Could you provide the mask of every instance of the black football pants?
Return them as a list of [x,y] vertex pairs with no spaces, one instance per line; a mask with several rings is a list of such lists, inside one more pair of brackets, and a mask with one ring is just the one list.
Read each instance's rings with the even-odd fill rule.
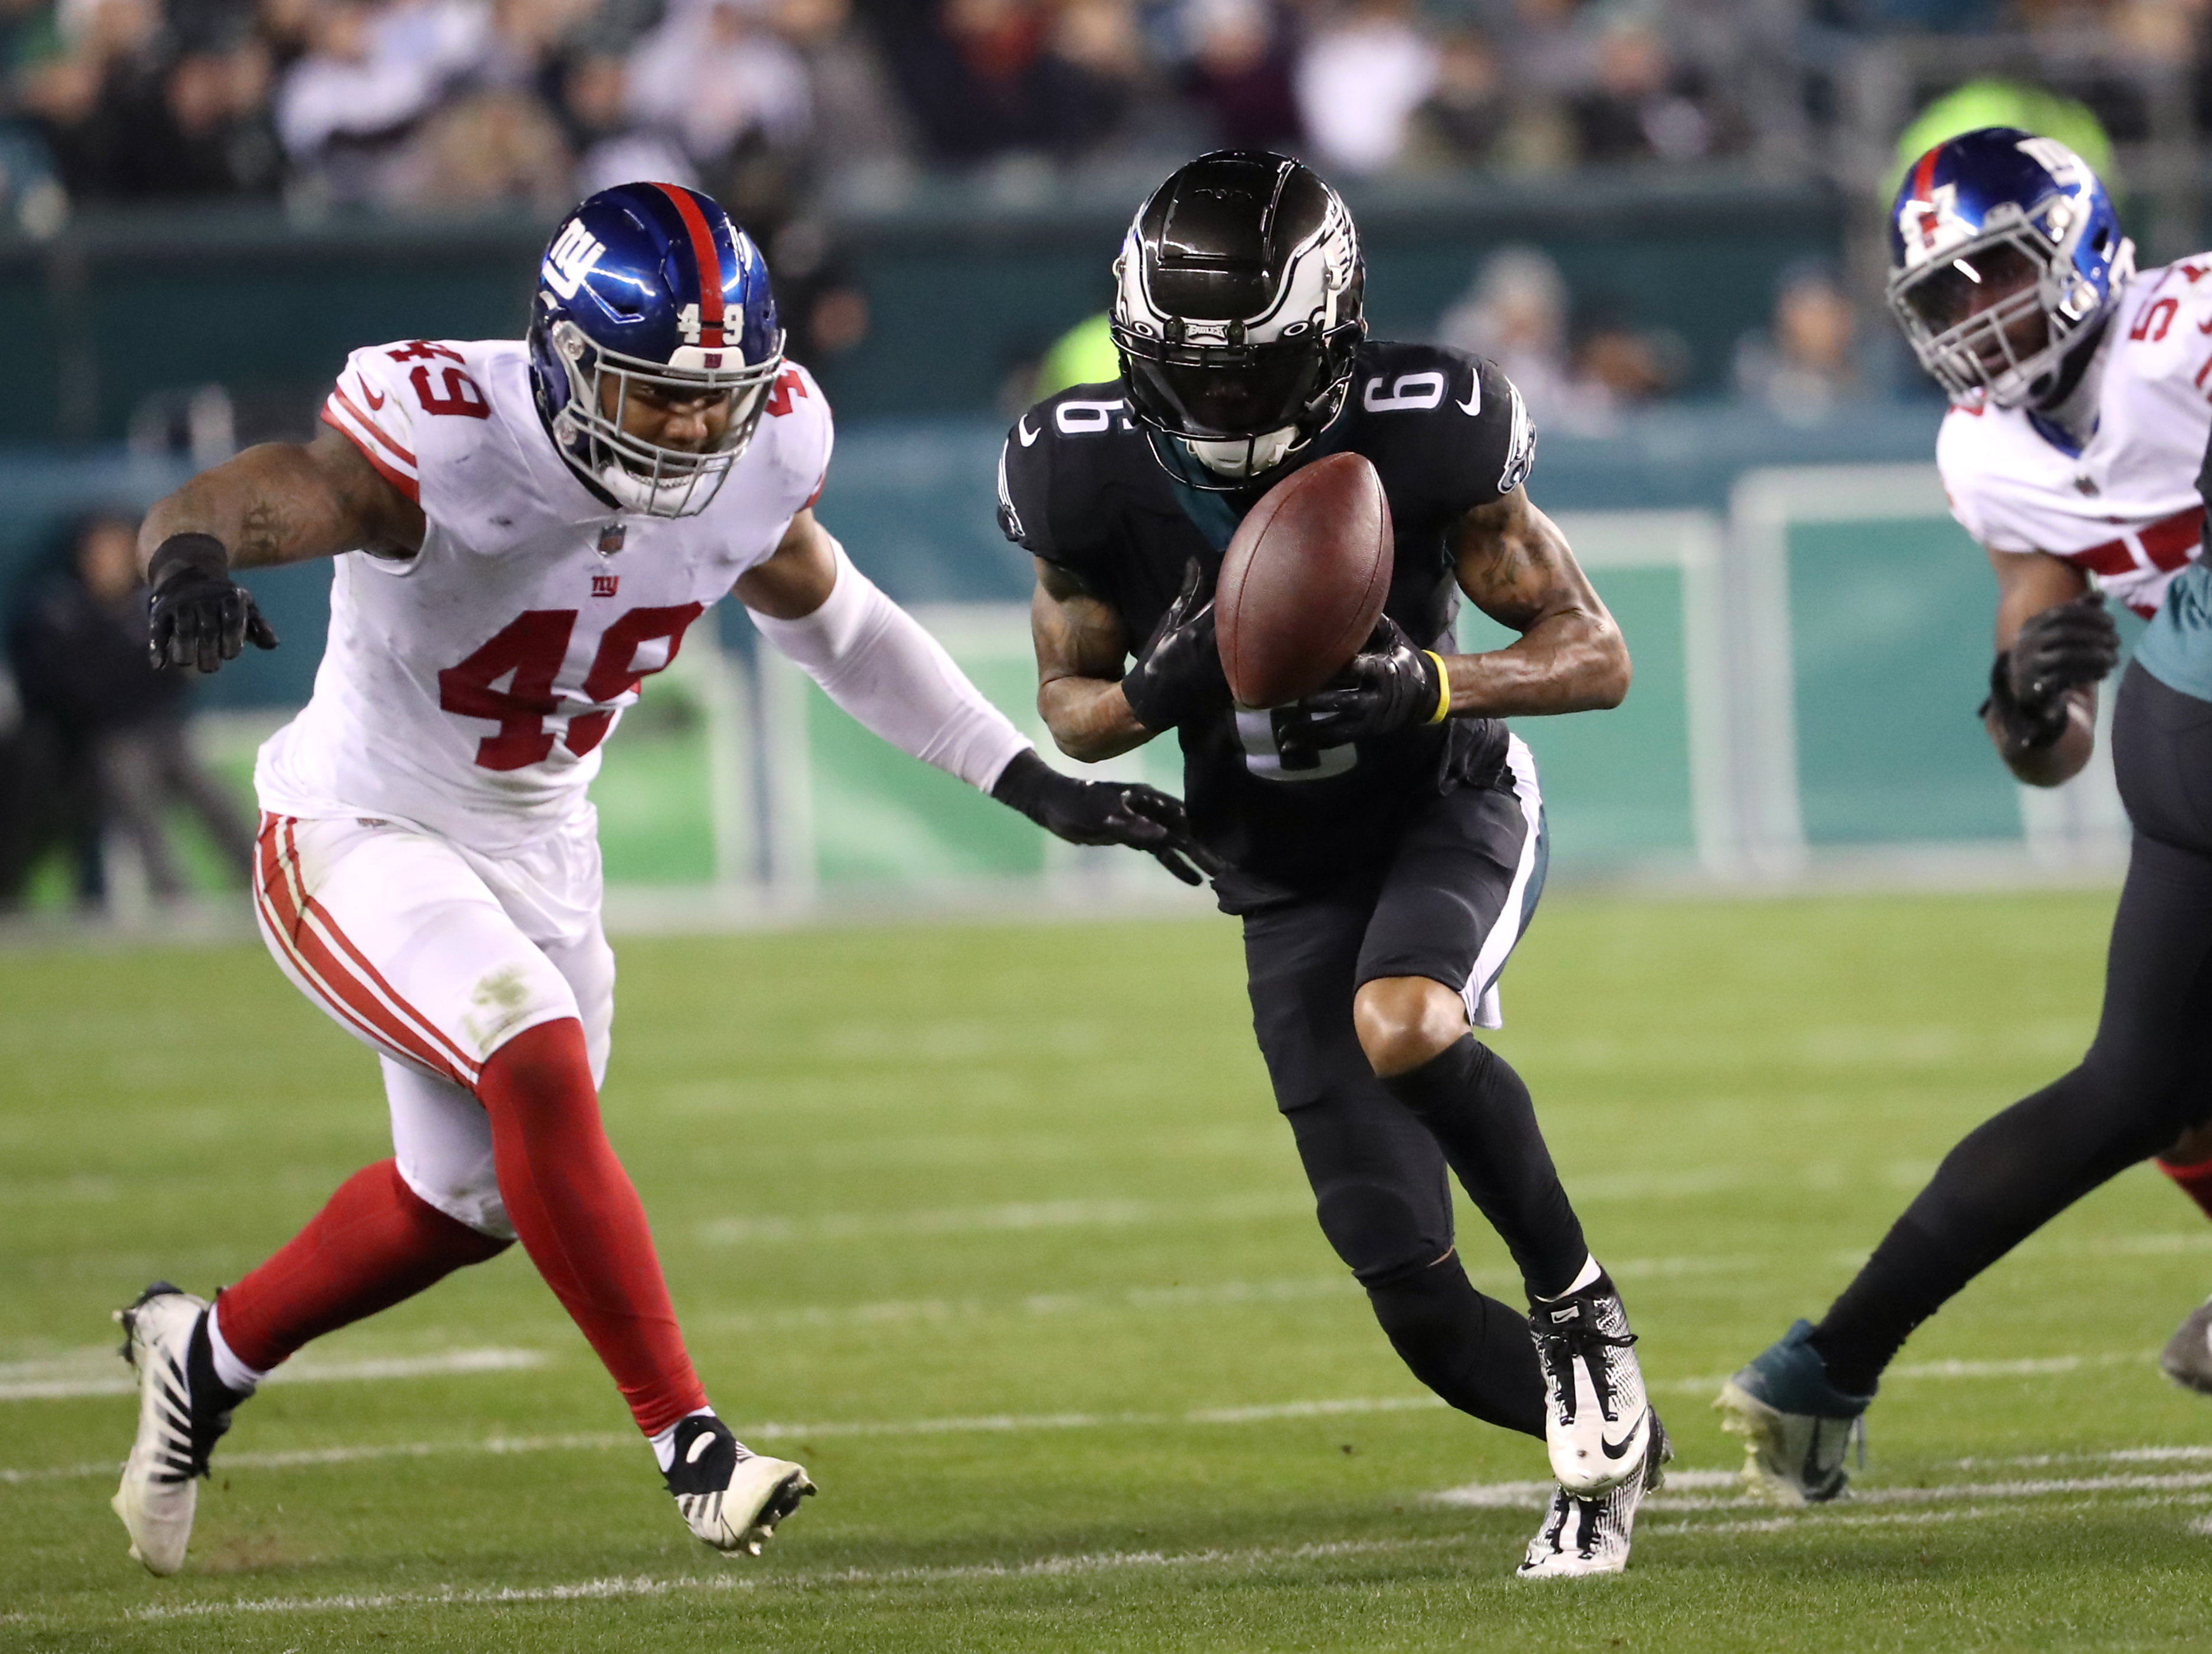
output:
[[2118,786],[2135,830],[2130,865],[2112,936],[2101,1019],[2090,1050],[2076,1069],[1978,1127],[1952,1151],[1816,1331],[1814,1341],[1839,1388],[1866,1395],[1907,1335],[1972,1279],[2075,1201],[2212,1116],[2212,703],[2183,694],[2130,664],[2114,706],[2113,755]]
[[1424,1096],[1375,1077],[1353,1029],[1352,996],[1365,981],[1425,975],[1480,1002],[1531,914],[1541,884],[1543,831],[1532,765],[1494,787],[1464,788],[1433,801],[1411,824],[1389,865],[1364,871],[1327,892],[1269,905],[1244,915],[1249,983],[1257,1038],[1313,1190],[1322,1231],[1364,1287],[1385,1333],[1417,1377],[1461,1411],[1531,1434],[1542,1434],[1543,1384],[1524,1314],[1475,1292],[1455,1255],[1449,1173],[1454,1171],[1525,1268],[1559,1275],[1548,1291],[1560,1291],[1588,1255],[1522,1086],[1504,1058],[1469,1038],[1427,1068],[1449,1067],[1449,1081]]

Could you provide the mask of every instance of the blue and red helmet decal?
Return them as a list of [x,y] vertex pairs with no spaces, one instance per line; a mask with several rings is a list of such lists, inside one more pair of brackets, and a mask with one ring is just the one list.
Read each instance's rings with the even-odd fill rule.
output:
[[1893,202],[1888,226],[1892,269],[1901,271],[1955,255],[1956,249],[2012,224],[2026,222],[2040,230],[2054,247],[2064,247],[2093,265],[2117,250],[2119,236],[2117,214],[2104,186],[2087,163],[2061,142],[2014,128],[1990,127],[1966,132],[1932,146],[1907,172]]
[[757,246],[710,198],[680,185],[644,182],[622,185],[592,196],[563,221],[547,247],[539,274],[538,320],[572,320],[593,344],[634,359],[714,371],[764,361],[777,350],[779,328],[767,267]]

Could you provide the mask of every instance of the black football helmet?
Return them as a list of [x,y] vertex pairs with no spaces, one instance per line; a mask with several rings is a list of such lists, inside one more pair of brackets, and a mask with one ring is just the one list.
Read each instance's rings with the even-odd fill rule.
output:
[[1219,151],[1202,156],[1174,172],[1139,209],[1115,265],[1117,289],[1110,321],[1131,414],[1152,434],[1154,452],[1171,473],[1196,486],[1223,490],[1244,489],[1324,429],[1340,410],[1366,326],[1363,315],[1364,267],[1355,228],[1340,196],[1301,161],[1265,151]]

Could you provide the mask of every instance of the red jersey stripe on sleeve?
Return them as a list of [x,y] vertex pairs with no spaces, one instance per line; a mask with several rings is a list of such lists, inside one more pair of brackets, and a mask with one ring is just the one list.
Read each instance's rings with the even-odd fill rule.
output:
[[384,449],[398,462],[412,468],[417,464],[416,456],[388,435],[348,397],[341,385],[333,388],[331,399],[346,412]]
[[321,420],[354,443],[371,465],[411,502],[420,505],[419,483],[410,459],[405,471],[380,452],[378,443],[365,436],[354,426],[345,410],[338,406],[338,398],[335,393],[322,410]]

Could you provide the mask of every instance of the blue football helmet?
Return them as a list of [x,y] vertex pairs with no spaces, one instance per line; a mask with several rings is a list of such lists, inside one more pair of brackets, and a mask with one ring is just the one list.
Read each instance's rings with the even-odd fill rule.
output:
[[1917,160],[1899,187],[1890,219],[1891,269],[1887,297],[1921,364],[1962,405],[2026,406],[2048,392],[2066,356],[2111,314],[2135,268],[2133,245],[2123,234],[2110,195],[2084,161],[2057,140],[1994,126],[1971,131],[1937,144]]
[[[784,344],[764,261],[755,245],[711,198],[678,185],[639,182],[601,191],[573,211],[556,230],[543,258],[528,340],[537,404],[559,451],[584,479],[624,509],[654,517],[680,518],[705,509],[752,437],[783,361]],[[623,429],[623,417],[632,397],[641,392],[654,398],[721,403],[726,421],[700,452],[662,446]]]

